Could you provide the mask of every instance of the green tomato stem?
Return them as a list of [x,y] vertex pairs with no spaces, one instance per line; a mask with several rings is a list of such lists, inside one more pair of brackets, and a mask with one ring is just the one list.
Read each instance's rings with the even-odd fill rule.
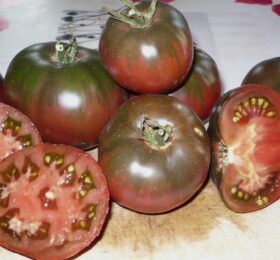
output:
[[129,11],[125,13],[117,12],[118,11],[108,10],[108,11],[112,18],[116,19],[122,22],[129,24],[131,27],[136,28],[143,28],[147,26],[150,23],[153,16],[156,10],[157,2],[157,0],[152,0],[150,5],[147,11],[139,11],[135,5],[135,3],[130,0],[121,0],[129,9]]
[[171,143],[173,127],[169,124],[163,125],[160,124],[156,121],[154,121],[146,117],[142,118],[142,123],[139,130],[140,130],[140,134],[144,141],[152,148],[157,150],[162,149],[166,147]]
[[76,54],[78,50],[78,47],[76,37],[73,37],[70,43],[69,44],[58,42],[57,42],[55,46],[56,52],[56,59],[59,64],[72,63],[76,60]]

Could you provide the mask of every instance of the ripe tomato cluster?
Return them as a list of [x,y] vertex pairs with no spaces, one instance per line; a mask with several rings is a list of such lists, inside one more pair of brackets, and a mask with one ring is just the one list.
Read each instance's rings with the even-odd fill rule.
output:
[[[101,232],[109,210],[109,197],[127,209],[146,214],[158,214],[171,211],[188,202],[201,190],[209,173],[217,187],[226,206],[236,212],[249,212],[264,208],[280,198],[280,165],[278,140],[280,136],[280,97],[266,81],[256,83],[253,77],[264,79],[268,71],[278,72],[275,63],[279,65],[279,60],[273,61],[273,65],[261,64],[263,69],[252,70],[252,77],[247,75],[241,87],[222,94],[222,83],[216,63],[209,54],[193,45],[191,33],[186,19],[179,11],[169,4],[154,0],[130,3],[118,12],[112,11],[101,36],[98,51],[79,47],[74,37],[70,44],[50,42],[32,45],[19,52],[10,63],[3,84],[0,76],[0,93],[4,95],[0,107],[0,245],[29,257],[41,259],[64,259],[74,256],[91,244]],[[98,162],[86,151],[98,146]],[[209,128],[202,123],[209,118]],[[248,77],[253,81],[247,84]]]

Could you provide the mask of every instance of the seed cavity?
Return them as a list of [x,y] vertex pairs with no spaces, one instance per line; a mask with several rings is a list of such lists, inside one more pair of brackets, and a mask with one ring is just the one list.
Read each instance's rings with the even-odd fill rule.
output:
[[79,230],[79,229],[83,230],[87,230],[87,232],[90,228],[91,222],[90,220],[83,219],[79,219],[81,220],[74,219],[72,223],[72,227],[73,231]]
[[240,200],[246,201],[249,200],[250,197],[251,199],[252,195],[250,195],[247,193],[241,190],[236,186],[232,186],[234,187],[231,187],[230,191],[233,196],[236,196],[234,197]]
[[25,161],[22,170],[22,172],[30,182],[36,180],[39,175],[39,166],[33,162],[32,161],[30,157],[25,157]]
[[20,130],[21,128],[21,122],[16,120],[9,116],[8,116],[6,120],[3,122],[1,128],[2,126],[2,133],[4,134],[8,134],[8,132],[12,132],[11,133],[12,136],[16,136]]
[[59,168],[64,162],[64,155],[57,153],[51,152],[49,152],[45,154],[44,158],[44,162],[46,166],[50,166],[53,165],[57,168]]
[[239,189],[238,188],[237,186],[233,186],[230,191],[231,191],[231,194],[236,198],[240,200],[246,201],[252,198],[256,198],[255,201],[256,204],[261,207],[262,206],[267,205],[269,201],[268,197],[264,196],[263,197],[259,195],[255,192],[251,195]]
[[243,120],[248,120],[248,117],[261,116],[265,116],[269,118],[275,117],[276,116],[276,112],[274,107],[269,102],[266,98],[262,97],[252,97],[238,104],[236,108],[233,113],[232,120],[235,123],[239,122]]
[[92,220],[93,222],[96,215],[97,205],[98,204],[94,204],[90,203],[90,204],[85,205],[82,210],[82,212],[85,212],[85,214],[84,218],[78,219],[74,219],[72,222],[72,228],[74,231],[78,229],[87,230],[89,230],[92,223]]
[[20,173],[18,169],[15,165],[14,163],[10,165],[2,172],[0,174],[1,175],[4,182],[8,183],[14,180],[16,180],[20,177]]
[[60,173],[59,173],[61,177],[59,179],[57,184],[59,185],[66,186],[72,186],[75,181],[77,177],[75,166],[74,164],[70,164],[60,170]]
[[23,147],[31,146],[33,144],[31,135],[29,134],[27,135],[23,135],[16,138],[16,140],[22,143]]
[[94,219],[94,218],[96,215],[97,204],[90,204],[85,207],[85,211],[87,211],[87,218],[91,220]]
[[3,232],[4,232],[8,234],[13,238],[20,240],[22,231],[20,228],[21,226],[21,222],[18,218],[19,210],[18,208],[10,208],[5,214],[0,217],[0,226]]
[[44,239],[48,236],[50,224],[48,222],[44,221],[43,222],[39,221],[31,221],[29,222],[25,221],[19,217],[19,212],[20,212],[18,208],[10,208],[5,214],[0,217],[0,227],[2,231],[8,234],[12,237],[19,240],[25,235],[32,239]]
[[87,170],[79,177],[78,181],[80,184],[79,190],[78,191],[75,198],[80,199],[86,196],[89,191],[94,188],[96,188],[94,183],[93,180],[93,179],[89,170]]

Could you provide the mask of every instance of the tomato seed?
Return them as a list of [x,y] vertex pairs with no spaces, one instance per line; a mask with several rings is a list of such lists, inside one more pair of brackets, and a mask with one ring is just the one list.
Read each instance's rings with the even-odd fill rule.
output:
[[272,111],[268,111],[270,112],[266,113],[267,118],[268,117],[272,117],[276,115],[276,113]]
[[232,194],[236,194],[238,189],[237,188],[236,186],[231,188],[231,192]]
[[44,160],[47,165],[49,165],[51,161],[51,157],[48,153],[46,156],[45,154]]
[[18,135],[17,134],[19,131],[21,127],[21,122],[14,119],[9,116],[8,116],[6,120],[3,122],[2,127],[3,128],[2,131],[5,135],[7,131],[7,130],[11,130],[12,134],[12,136]]
[[86,190],[80,190],[77,195],[77,199],[81,199],[81,198],[86,196],[87,192]]
[[83,220],[81,220],[79,224],[82,229],[85,229],[87,227],[87,223]]
[[75,171],[75,168],[73,164],[70,164],[67,168],[68,173],[69,172],[71,172]]

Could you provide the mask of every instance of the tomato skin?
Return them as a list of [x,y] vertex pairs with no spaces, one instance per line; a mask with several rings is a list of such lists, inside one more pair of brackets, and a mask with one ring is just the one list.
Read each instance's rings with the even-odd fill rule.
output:
[[244,78],[242,82],[242,85],[253,84],[260,84],[269,86],[279,93],[280,93],[280,57],[275,57],[270,59],[264,60],[260,62],[251,68]]
[[78,48],[77,58],[75,62],[59,65],[55,60],[55,42],[31,45],[18,53],[11,62],[8,68],[4,83],[4,96],[5,102],[15,107],[25,113],[38,128],[45,142],[66,144],[78,147],[84,149],[89,149],[97,145],[99,136],[104,126],[118,107],[126,98],[126,92],[122,89],[112,80],[103,67],[99,59],[97,51],[81,47]]
[[209,116],[211,111],[215,104],[215,103],[220,96],[222,91],[222,84],[217,65],[216,64],[212,57],[203,50],[196,47],[194,49],[194,58],[192,66],[190,72],[184,80],[182,84],[175,90],[169,93],[169,95],[176,97],[184,103],[192,108],[202,120],[206,120]]
[[[109,73],[120,85],[131,91],[138,93],[163,93],[175,88],[185,77],[188,73],[193,59],[193,47],[191,35],[187,22],[182,14],[172,6],[162,2],[158,2],[156,11],[152,19],[151,23],[144,28],[133,28],[129,25],[119,21],[113,18],[109,18],[102,33],[99,45],[100,56],[102,62]],[[146,10],[151,2],[143,1],[136,5],[139,10]]]
[[212,150],[212,158],[210,172],[213,181],[216,185],[226,206],[236,212],[250,212],[258,210],[268,206],[280,198],[280,190],[277,183],[280,181],[280,167],[279,158],[280,146],[279,142],[280,134],[280,96],[271,88],[263,85],[253,84],[249,84],[229,91],[220,97],[210,117],[208,132]]
[[[109,195],[106,180],[99,165],[90,155],[76,148],[64,145],[43,144],[39,144],[34,146],[26,148],[13,154],[2,161],[0,165],[0,170],[1,174],[0,179],[3,184],[10,185],[3,178],[5,172],[9,165],[15,165],[20,173],[11,183],[9,192],[10,196],[9,207],[0,207],[0,218],[1,224],[5,223],[10,224],[5,218],[7,212],[9,212],[10,207],[17,208],[17,212],[16,216],[23,224],[18,227],[24,229],[16,236],[17,230],[12,237],[10,226],[8,231],[1,225],[0,232],[0,245],[8,249],[34,259],[49,259],[58,260],[67,259],[75,255],[92,243],[96,237],[100,235],[102,229],[109,210]],[[96,203],[95,214],[94,218],[91,220],[89,229],[74,228],[72,219],[81,217],[81,220],[87,213],[87,207],[83,207],[89,203]],[[83,198],[79,200],[74,196],[81,183],[80,177],[83,172],[89,170],[94,184],[93,188],[89,189],[88,194]],[[26,228],[29,223],[44,222],[49,224],[46,229],[46,237],[37,238],[27,233],[31,230]],[[43,191],[42,187],[46,187],[49,186],[57,203],[57,209],[48,208],[40,196],[40,190]],[[75,169],[76,179],[69,185],[59,182],[69,165],[74,165]],[[26,177],[25,166],[26,160],[39,167],[36,170],[38,174],[34,179],[28,182]],[[57,157],[48,165],[46,158],[47,153],[56,156],[60,154],[63,162],[61,165]],[[55,244],[60,242],[61,237],[65,238],[63,243],[59,245]],[[53,197],[49,195],[45,197],[52,199]],[[17,190],[12,188],[17,186]]]
[[[197,192],[204,182],[207,175],[210,159],[210,152],[208,139],[205,128],[198,117],[187,107],[176,98],[164,95],[140,95],[132,98],[122,105],[104,129],[101,135],[98,153],[99,163],[106,177],[109,189],[112,199],[121,205],[135,211],[150,214],[167,212],[181,205],[187,201]],[[170,144],[159,149],[155,149],[146,143],[141,136],[139,128],[143,119],[143,116],[149,118],[153,121],[161,123],[168,123],[173,127],[172,138]]]

